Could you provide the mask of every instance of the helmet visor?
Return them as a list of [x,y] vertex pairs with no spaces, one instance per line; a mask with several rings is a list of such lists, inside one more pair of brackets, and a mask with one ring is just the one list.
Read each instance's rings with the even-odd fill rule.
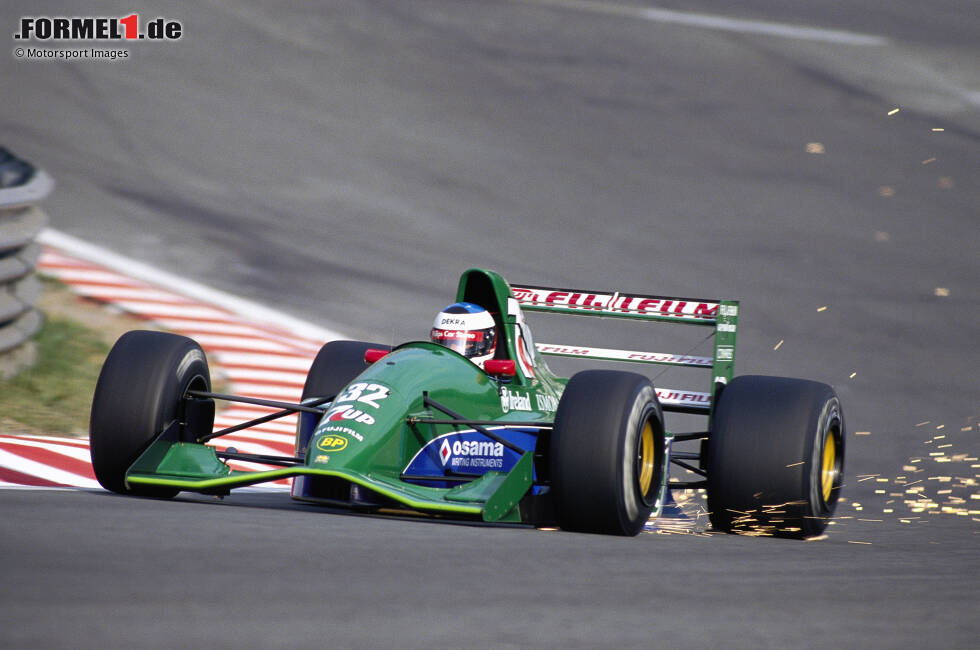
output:
[[495,331],[492,327],[479,330],[449,329],[433,328],[429,337],[432,341],[457,352],[468,358],[479,357],[492,353],[495,348]]

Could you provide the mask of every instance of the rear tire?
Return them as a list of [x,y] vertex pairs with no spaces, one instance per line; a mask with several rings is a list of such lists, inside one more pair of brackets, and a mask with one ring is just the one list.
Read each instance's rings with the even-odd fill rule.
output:
[[196,342],[186,337],[168,333],[137,330],[123,334],[111,350],[101,370],[94,394],[90,422],[90,451],[95,476],[103,487],[117,493],[170,498],[180,490],[145,486],[126,487],[125,476],[128,469],[167,426],[176,420],[184,423],[192,419],[192,432],[185,425],[174,438],[191,440],[212,430],[214,414],[212,401],[198,400],[191,414],[183,397],[188,389],[210,391],[210,373],[204,353]]
[[633,536],[642,530],[656,504],[663,480],[665,444],[662,411],[653,386],[646,377],[634,373],[602,370],[579,372],[569,380],[557,408],[549,458],[551,489],[557,522],[563,530]]
[[[334,397],[370,365],[365,360],[365,353],[369,348],[390,350],[390,346],[356,341],[332,341],[323,345],[312,363],[308,372],[301,399]],[[295,450],[295,456],[305,456],[314,430],[320,419],[314,414],[301,412],[298,417]],[[314,477],[300,476],[293,479],[291,490],[291,497],[301,500],[313,498],[317,493]]]
[[[365,352],[369,349],[379,349],[390,350],[390,346],[356,341],[332,341],[323,345],[312,363],[307,375],[302,395],[302,400],[335,396],[370,365],[365,360]],[[318,422],[318,416],[311,413],[300,413],[297,426],[296,447],[296,455],[305,454],[309,441]]]
[[818,535],[824,530],[835,508],[840,492],[843,474],[845,427],[839,398],[829,385],[807,380],[759,376],[740,376],[722,389],[715,409],[713,427],[708,441],[707,470],[707,497],[712,527],[727,532],[740,532],[802,538]]

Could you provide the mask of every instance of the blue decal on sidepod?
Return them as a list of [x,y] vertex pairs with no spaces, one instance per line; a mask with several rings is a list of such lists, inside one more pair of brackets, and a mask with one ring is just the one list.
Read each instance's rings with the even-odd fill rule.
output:
[[[474,430],[469,430],[441,435],[425,445],[410,462],[403,472],[403,477],[408,481],[414,476],[435,476],[482,475],[489,471],[509,472],[520,458],[520,454]],[[527,451],[533,451],[537,440],[537,430],[490,428],[495,434]],[[434,487],[451,487],[458,485],[459,481],[447,481],[417,480],[419,484]]]

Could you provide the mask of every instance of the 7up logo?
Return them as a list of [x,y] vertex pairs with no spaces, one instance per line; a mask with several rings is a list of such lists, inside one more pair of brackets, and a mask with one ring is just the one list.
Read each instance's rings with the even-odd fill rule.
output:
[[330,422],[335,422],[345,420],[350,420],[367,425],[371,425],[375,423],[375,418],[361,410],[347,405],[335,406],[326,413],[326,420]]

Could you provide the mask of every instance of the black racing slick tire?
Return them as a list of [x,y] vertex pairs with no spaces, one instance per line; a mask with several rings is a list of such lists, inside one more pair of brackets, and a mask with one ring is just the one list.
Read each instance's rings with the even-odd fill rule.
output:
[[[370,366],[365,360],[365,352],[369,349],[390,350],[390,346],[357,341],[343,341],[330,341],[323,345],[312,363],[307,375],[301,399],[334,397],[355,378]],[[296,456],[304,455],[318,420],[315,414],[301,413],[298,419],[296,442]]]
[[665,445],[663,415],[655,390],[648,378],[634,373],[603,370],[591,370],[575,374],[568,382],[557,409],[549,456],[552,495],[557,523],[563,530],[631,536],[638,534],[648,520],[659,495],[663,478]]
[[712,527],[728,532],[803,538],[819,535],[826,527],[838,501],[843,475],[845,422],[839,398],[829,385],[807,380],[760,376],[739,376],[722,389],[716,405],[707,450],[707,499]]
[[[189,440],[211,432],[214,417],[213,402],[209,400],[195,400],[192,406],[184,398],[188,389],[210,391],[211,384],[208,364],[200,345],[186,337],[162,332],[137,330],[124,333],[112,348],[104,363],[95,388],[90,419],[90,450],[95,477],[104,488],[117,493],[170,498],[180,490],[146,486],[128,487],[125,482],[126,472],[151,443],[166,429],[170,428],[175,440]],[[169,428],[176,421],[180,427]]]

